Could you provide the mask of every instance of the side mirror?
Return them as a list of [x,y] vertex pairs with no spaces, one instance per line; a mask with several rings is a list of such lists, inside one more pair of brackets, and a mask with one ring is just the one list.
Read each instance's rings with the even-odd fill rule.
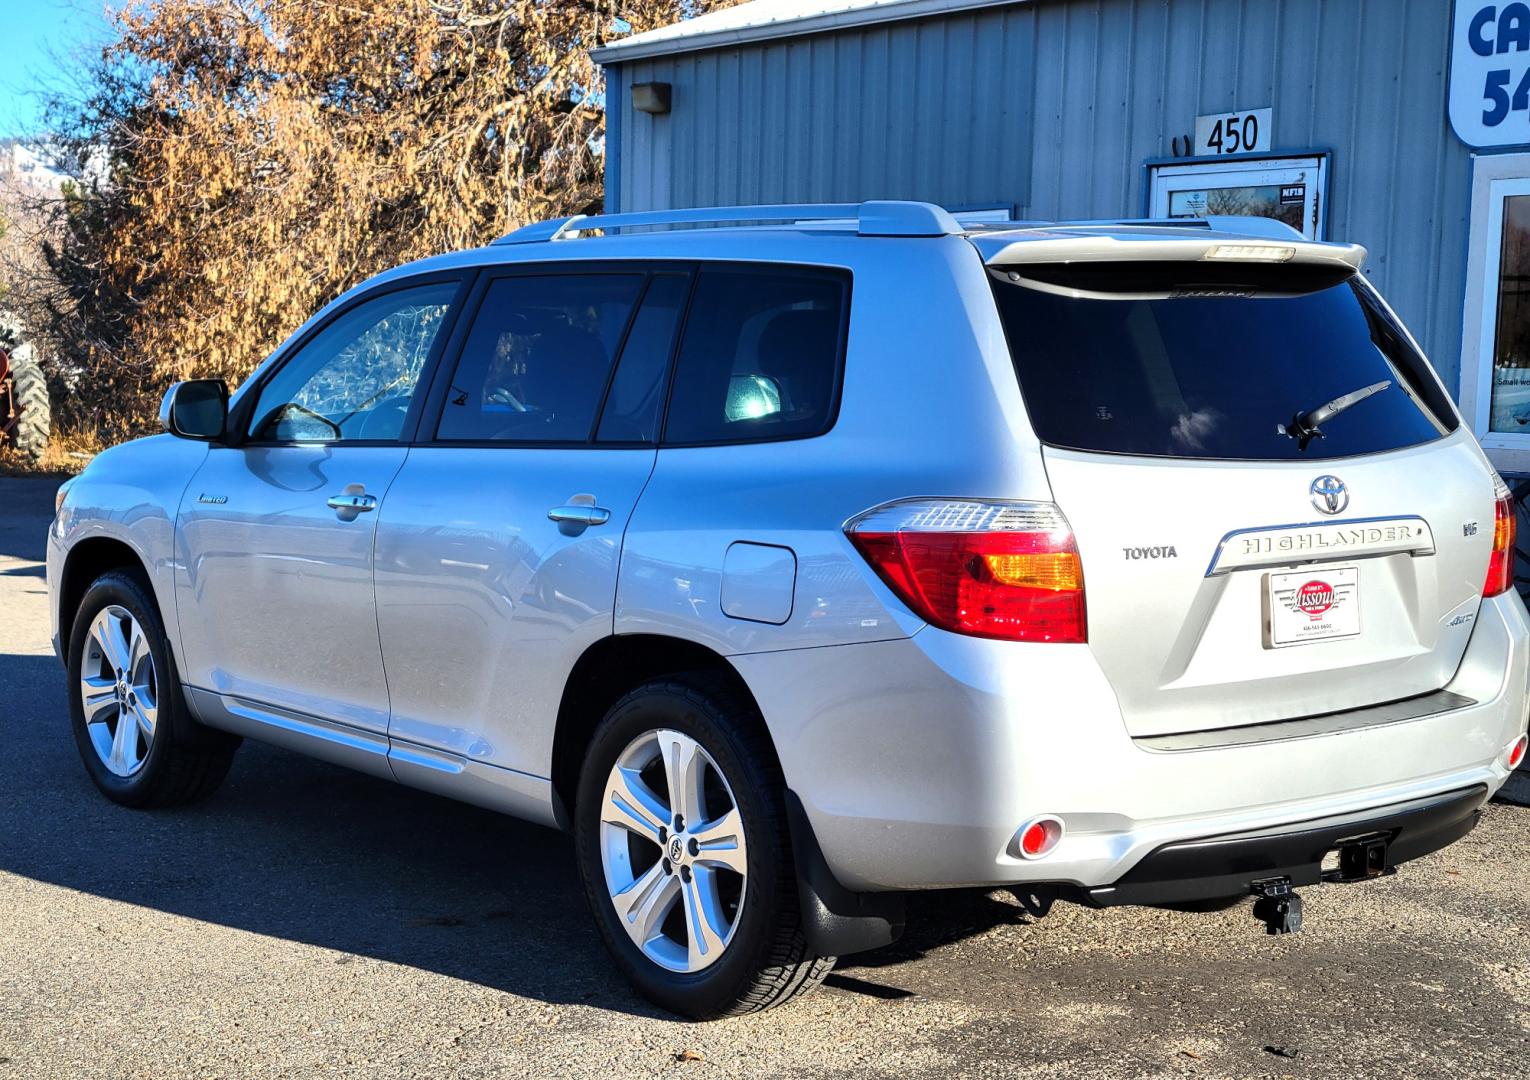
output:
[[225,382],[215,379],[178,381],[166,391],[160,411],[160,424],[166,432],[184,438],[209,441],[221,438],[225,433],[228,409],[228,392]]

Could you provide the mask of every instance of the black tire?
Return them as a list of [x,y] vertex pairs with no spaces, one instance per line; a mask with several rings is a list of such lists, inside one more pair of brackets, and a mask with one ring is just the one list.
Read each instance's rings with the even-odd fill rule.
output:
[[16,448],[21,454],[33,461],[40,459],[49,443],[51,425],[49,395],[46,380],[40,366],[26,347],[11,353],[10,364],[13,379],[14,401],[20,413],[14,439]]
[[[600,934],[624,975],[650,1000],[675,1013],[699,1020],[744,1014],[774,1007],[815,989],[833,968],[835,958],[815,956],[804,937],[783,795],[785,780],[753,703],[722,679],[705,672],[647,683],[630,692],[612,707],[594,734],[583,765],[574,814],[578,859],[586,894]],[[645,733],[660,729],[677,730],[700,743],[726,778],[742,818],[747,855],[748,883],[733,937],[719,960],[694,973],[672,973],[644,955],[620,924],[606,885],[600,841],[600,811],[608,775],[625,748]]]
[[[113,802],[136,808],[157,808],[187,804],[205,797],[217,788],[227,774],[234,753],[241,741],[238,737],[203,726],[194,720],[187,708],[160,614],[147,582],[137,573],[119,570],[103,574],[88,588],[73,621],[67,655],[71,723],[82,762],[96,787]],[[136,772],[121,777],[108,768],[90,739],[80,690],[91,623],[109,605],[125,609],[140,625],[153,660],[158,692],[158,712],[153,737]]]

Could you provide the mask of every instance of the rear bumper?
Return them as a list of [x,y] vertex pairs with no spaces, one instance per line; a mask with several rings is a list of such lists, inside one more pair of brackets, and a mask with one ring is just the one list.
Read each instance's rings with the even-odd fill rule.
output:
[[[1269,849],[1258,861],[1269,867],[1291,859],[1269,833],[1304,831],[1304,823],[1363,819],[1395,807],[1478,788],[1488,797],[1509,778],[1502,752],[1526,725],[1526,693],[1530,670],[1530,620],[1516,595],[1484,601],[1462,665],[1447,690],[1474,704],[1373,725],[1242,744],[1162,750],[1129,737],[1110,687],[1086,646],[1014,644],[961,637],[926,628],[912,639],[732,657],[753,692],[771,729],[788,785],[798,796],[827,864],[840,884],[859,891],[1060,883],[1088,891],[1130,883],[1133,869],[1149,860],[1172,867],[1163,850],[1212,838],[1247,837],[1246,850]],[[1040,814],[1060,817],[1067,828],[1062,842],[1044,859],[1024,860],[1010,845],[1019,826]],[[1142,870],[1164,881],[1167,870]]]
[[1249,894],[1255,881],[1284,877],[1294,886],[1314,885],[1323,880],[1322,860],[1346,840],[1371,836],[1383,843],[1387,869],[1439,850],[1466,835],[1474,827],[1490,794],[1485,784],[1471,788],[1356,815],[1290,824],[1281,828],[1169,843],[1149,853],[1115,883],[1086,890],[1087,899],[1102,906],[1129,904],[1171,904]]

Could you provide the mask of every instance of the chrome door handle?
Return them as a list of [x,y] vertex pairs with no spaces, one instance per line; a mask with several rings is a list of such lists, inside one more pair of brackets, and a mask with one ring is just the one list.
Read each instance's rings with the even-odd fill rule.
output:
[[591,505],[569,504],[548,510],[548,519],[554,522],[585,527],[602,525],[610,521],[611,513],[607,508]]
[[336,511],[357,513],[373,511],[377,506],[377,498],[373,495],[362,493],[346,493],[329,497],[327,501],[327,506]]

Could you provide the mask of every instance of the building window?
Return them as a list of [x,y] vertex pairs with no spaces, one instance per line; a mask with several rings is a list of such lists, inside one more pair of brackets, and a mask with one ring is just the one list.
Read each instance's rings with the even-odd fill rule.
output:
[[1149,216],[1156,218],[1203,218],[1220,215],[1265,217],[1283,221],[1311,240],[1325,239],[1327,157],[1322,155],[1300,157],[1224,158],[1195,159],[1149,164]]
[[1503,472],[1530,473],[1530,153],[1474,157],[1473,193],[1462,355],[1461,410],[1496,465]]

